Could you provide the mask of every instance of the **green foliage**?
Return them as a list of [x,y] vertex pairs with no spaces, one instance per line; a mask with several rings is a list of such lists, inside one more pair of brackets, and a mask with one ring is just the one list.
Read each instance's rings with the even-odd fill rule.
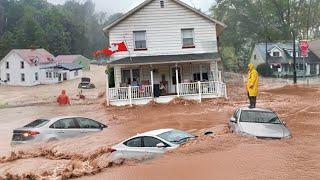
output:
[[309,29],[309,38],[320,38],[320,1],[310,0],[311,1],[297,0],[216,0],[216,4],[211,8],[212,16],[216,19],[224,22],[227,26],[220,38],[220,45],[223,53],[225,48],[230,52],[230,47],[234,48],[236,58],[243,69],[248,62],[251,55],[251,50],[255,43],[269,41],[267,42],[286,41],[292,41],[292,32],[298,35],[297,39],[306,38]]
[[273,71],[269,65],[265,64],[261,64],[257,66],[257,69],[258,73],[265,77],[268,77],[272,76]]
[[83,3],[71,0],[66,2],[64,5],[53,5],[44,0],[0,0],[0,60],[12,49],[17,48],[29,48],[33,47],[38,48],[44,48],[55,55],[62,54],[81,54],[91,58],[93,52],[106,46],[107,40],[102,30],[105,25],[115,18],[119,17],[119,13],[113,16],[107,17],[106,13],[94,13],[95,5],[91,0],[89,0]]
[[236,50],[232,47],[226,47],[222,49],[220,53],[221,53],[222,62],[224,66],[227,71],[237,71],[238,67],[237,61],[238,62],[235,51]]
[[115,87],[114,71],[114,68],[107,67],[105,72],[110,76],[108,76],[109,78],[109,87],[111,88]]

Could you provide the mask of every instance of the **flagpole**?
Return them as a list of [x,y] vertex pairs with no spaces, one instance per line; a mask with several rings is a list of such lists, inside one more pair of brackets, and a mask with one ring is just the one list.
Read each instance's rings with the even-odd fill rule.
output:
[[133,61],[131,55],[131,53],[128,46],[126,41],[126,37],[124,36],[123,35],[124,42],[128,50],[129,56],[131,63]]

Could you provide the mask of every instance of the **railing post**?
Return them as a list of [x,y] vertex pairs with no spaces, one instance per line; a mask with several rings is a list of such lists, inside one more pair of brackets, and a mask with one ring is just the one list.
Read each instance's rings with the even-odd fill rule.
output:
[[179,80],[179,73],[178,66],[176,66],[176,73],[175,71],[176,75],[176,84],[177,96],[180,97],[180,93]]
[[151,69],[150,72],[151,84],[151,88],[152,92],[151,93],[153,94],[151,94],[154,99],[154,82],[153,73],[153,69]]
[[129,103],[131,107],[132,105],[132,88],[130,84],[128,89]]
[[107,71],[106,76],[106,101],[108,107],[110,104],[109,88],[109,75]]
[[199,96],[199,101],[201,104],[202,100],[202,96],[201,83],[199,80],[198,82]]

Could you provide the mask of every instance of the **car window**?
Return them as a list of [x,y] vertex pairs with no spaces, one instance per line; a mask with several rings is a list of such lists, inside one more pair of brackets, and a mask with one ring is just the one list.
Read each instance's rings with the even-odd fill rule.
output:
[[49,120],[43,119],[38,119],[34,121],[24,126],[24,127],[33,128],[38,128],[43,126],[49,122]]
[[95,129],[99,129],[101,128],[101,124],[93,120],[85,118],[76,118],[78,123],[80,127],[80,128]]
[[185,132],[177,130],[170,130],[172,131],[165,132],[159,135],[156,135],[159,137],[169,142],[176,144],[181,144],[190,139],[194,138],[194,136]]
[[143,141],[144,147],[156,147],[157,144],[161,143],[166,144],[160,140],[156,138],[150,137],[143,137]]
[[126,141],[124,144],[129,147],[142,147],[142,139],[143,138],[140,137],[136,138]]
[[281,124],[281,122],[275,113],[271,112],[257,111],[244,111],[241,113],[241,117],[240,122],[257,123],[264,123],[277,124]]
[[66,118],[68,119],[62,119],[56,122],[50,126],[50,128],[61,129],[71,129],[78,128],[77,123],[76,125],[75,119],[71,118]]

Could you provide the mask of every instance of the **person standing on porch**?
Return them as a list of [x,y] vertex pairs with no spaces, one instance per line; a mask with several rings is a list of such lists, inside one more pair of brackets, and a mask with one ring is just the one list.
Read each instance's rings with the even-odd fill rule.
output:
[[248,66],[248,79],[246,88],[247,88],[248,97],[250,102],[250,104],[249,108],[255,108],[256,106],[256,101],[258,93],[259,80],[259,76],[258,73],[254,67],[254,66],[251,62]]

